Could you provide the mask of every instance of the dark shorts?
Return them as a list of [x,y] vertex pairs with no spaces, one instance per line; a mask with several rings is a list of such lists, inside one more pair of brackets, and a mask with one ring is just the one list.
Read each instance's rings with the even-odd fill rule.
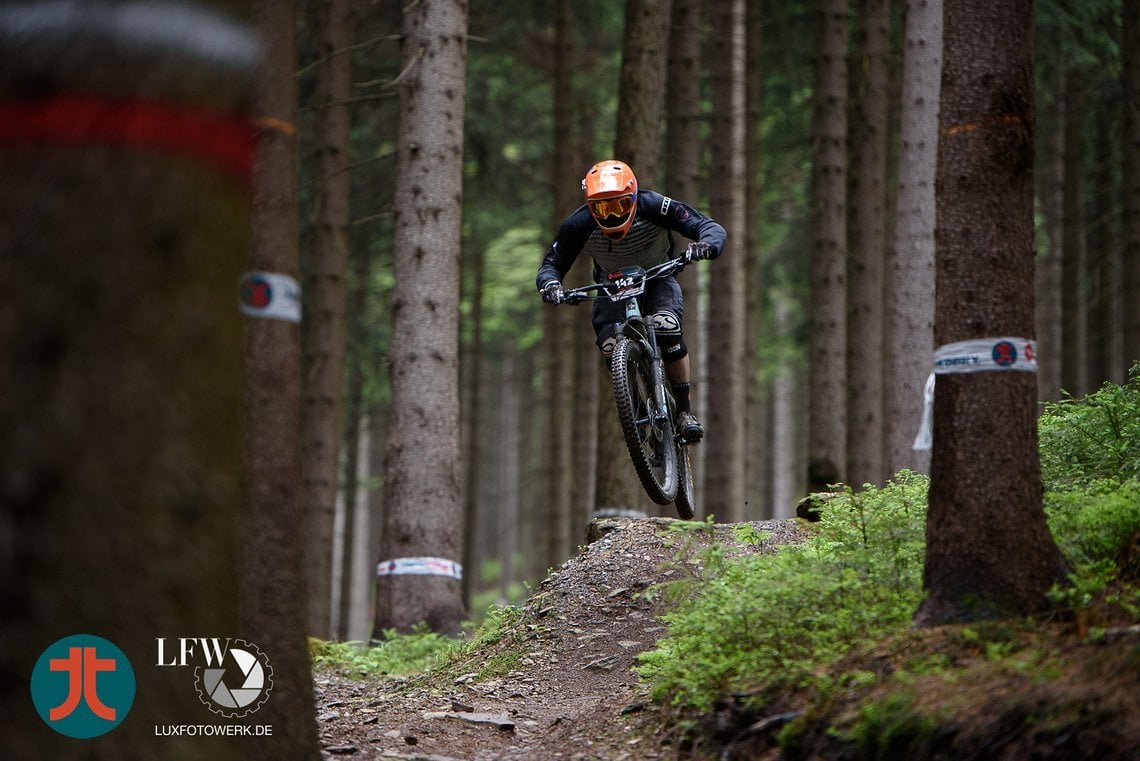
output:
[[[676,316],[678,328],[683,324],[684,303],[682,289],[674,276],[654,279],[648,283],[645,292],[638,298],[643,315],[648,316],[661,312],[670,312]],[[615,324],[623,322],[625,318],[625,303],[612,301],[608,299],[598,299],[593,306],[592,321],[599,348],[605,340],[613,335]]]

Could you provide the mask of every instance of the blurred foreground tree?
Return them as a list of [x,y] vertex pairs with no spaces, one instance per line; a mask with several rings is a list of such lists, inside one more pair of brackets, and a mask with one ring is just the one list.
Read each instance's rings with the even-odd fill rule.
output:
[[[207,721],[214,717],[196,694],[193,668],[155,668],[156,637],[229,636],[238,632],[238,559],[243,488],[243,336],[236,295],[248,245],[249,183],[254,146],[247,116],[258,47],[248,27],[199,3],[28,2],[0,7],[0,376],[0,618],[5,622],[0,647],[0,755],[10,759],[63,758],[85,757],[127,759],[238,758],[242,746],[229,737],[167,738],[155,735],[158,724]],[[127,721],[108,733],[83,742],[59,734],[38,718],[29,699],[29,674],[44,649],[63,636],[92,633],[114,642],[133,665],[137,693]],[[218,4],[248,16],[250,2]]]

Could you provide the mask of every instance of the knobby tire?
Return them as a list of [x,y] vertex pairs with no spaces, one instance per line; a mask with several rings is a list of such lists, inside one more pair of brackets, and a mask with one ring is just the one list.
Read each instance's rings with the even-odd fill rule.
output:
[[640,342],[623,338],[615,346],[611,361],[613,391],[621,426],[628,450],[640,480],[649,497],[657,504],[667,505],[675,500],[678,488],[677,448],[674,441],[674,426],[670,414],[657,415],[653,373],[647,353]]
[[675,447],[677,453],[678,469],[678,487],[674,505],[679,517],[684,520],[689,520],[693,518],[695,513],[695,491],[689,449],[689,445],[678,443]]

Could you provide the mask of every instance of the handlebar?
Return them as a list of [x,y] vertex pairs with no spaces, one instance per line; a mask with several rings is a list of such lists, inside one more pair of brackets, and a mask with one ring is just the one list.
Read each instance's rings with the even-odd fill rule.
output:
[[[594,283],[587,285],[564,290],[563,295],[563,304],[574,305],[586,300],[597,300],[605,295],[613,298],[616,293],[625,287],[616,278],[629,270],[620,270],[607,275],[613,282]],[[640,271],[640,281],[642,285],[650,280],[671,275],[684,268],[688,262],[683,258],[675,258]],[[641,292],[641,289],[622,298],[627,298]]]

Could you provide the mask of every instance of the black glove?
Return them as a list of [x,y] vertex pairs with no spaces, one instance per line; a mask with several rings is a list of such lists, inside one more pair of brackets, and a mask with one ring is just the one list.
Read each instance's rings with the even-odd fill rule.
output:
[[541,290],[542,297],[545,302],[556,305],[563,303],[565,299],[563,287],[558,281],[550,281]]
[[703,242],[694,242],[689,244],[685,251],[684,258],[687,264],[695,261],[711,259],[714,255],[714,250],[710,243]]

